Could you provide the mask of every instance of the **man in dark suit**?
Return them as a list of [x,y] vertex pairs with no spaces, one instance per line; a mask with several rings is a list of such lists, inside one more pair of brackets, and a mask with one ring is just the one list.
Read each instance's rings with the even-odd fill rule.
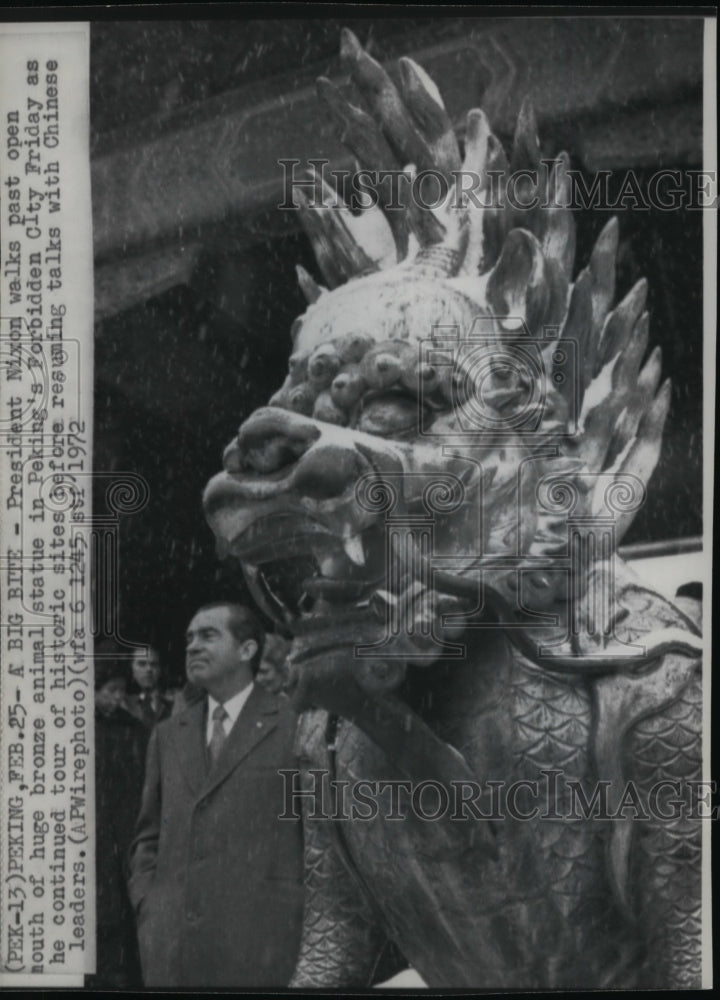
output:
[[160,655],[156,648],[149,646],[145,649],[139,649],[134,653],[131,665],[132,678],[138,690],[127,695],[125,702],[125,709],[150,730],[158,723],[172,714],[173,702],[166,696],[161,687],[162,671]]
[[[89,988],[122,989],[137,988],[141,982],[134,923],[127,891],[124,863],[133,835],[133,824],[140,802],[148,737],[147,729],[123,708],[129,670],[113,643],[104,643],[103,655],[95,663],[95,769],[97,958],[96,973],[85,983]],[[118,659],[107,659],[109,650],[117,650]]]
[[135,909],[145,986],[164,987],[256,987],[288,985],[298,955],[302,917],[302,831],[299,821],[277,819],[284,810],[284,785],[278,769],[295,767],[292,749],[296,719],[286,701],[252,683],[262,655],[264,633],[251,612],[240,605],[220,604],[201,607],[188,626],[186,660],[188,679],[206,695],[155,728],[149,744],[143,800],[130,859],[130,896]]

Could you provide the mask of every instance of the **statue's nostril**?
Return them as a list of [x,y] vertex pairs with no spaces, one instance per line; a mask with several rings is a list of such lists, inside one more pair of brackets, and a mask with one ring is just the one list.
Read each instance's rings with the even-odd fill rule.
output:
[[350,485],[354,484],[359,474],[358,455],[354,449],[333,445],[315,447],[299,464],[293,485],[305,495],[317,499],[325,499],[340,495],[347,490]]
[[238,445],[237,441],[233,441],[225,450],[223,456],[223,465],[226,471],[230,473],[240,473],[243,468],[243,458],[241,450]]
[[306,450],[307,446],[304,442],[291,440],[280,436],[275,436],[246,449],[243,457],[245,467],[262,474],[275,472],[295,462],[300,455]]
[[238,472],[254,472],[262,475],[278,472],[297,461],[320,437],[320,430],[317,424],[285,409],[269,407],[255,412],[239,429],[233,453],[237,450],[242,467]]

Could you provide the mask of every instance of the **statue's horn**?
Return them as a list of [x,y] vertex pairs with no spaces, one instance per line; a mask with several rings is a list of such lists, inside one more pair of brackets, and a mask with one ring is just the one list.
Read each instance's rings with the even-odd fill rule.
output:
[[537,170],[540,164],[540,145],[536,118],[534,108],[530,99],[526,97],[523,101],[518,116],[513,142],[511,158],[511,169],[515,171],[521,169]]
[[430,147],[416,127],[394,83],[383,67],[365,51],[355,35],[346,27],[341,34],[341,61],[350,73],[373,117],[379,124],[401,163],[415,162],[419,170],[432,168],[434,163]]
[[400,59],[402,91],[403,98],[414,119],[423,129],[426,139],[430,144],[435,167],[449,177],[452,171],[459,170],[461,163],[461,157],[453,127],[437,87],[421,66],[408,57]]
[[592,281],[593,336],[599,337],[608,311],[612,304],[615,293],[615,273],[619,234],[618,217],[612,217],[603,228],[594,246],[589,263],[589,270]]
[[308,304],[312,304],[318,300],[323,293],[324,289],[319,285],[315,281],[302,265],[296,265],[296,271],[299,285]]
[[318,264],[328,285],[333,288],[358,275],[378,270],[377,266],[366,254],[348,227],[343,216],[343,207],[338,206],[338,196],[313,171],[314,189],[313,199],[309,199],[305,191],[299,186],[293,191],[299,205],[300,220],[312,244]]
[[500,327],[505,332],[517,331],[522,332],[519,328],[524,324],[532,335],[539,332],[548,304],[548,284],[546,278],[544,257],[538,240],[527,230],[515,229],[508,234],[499,259],[489,276],[487,288],[487,298]]

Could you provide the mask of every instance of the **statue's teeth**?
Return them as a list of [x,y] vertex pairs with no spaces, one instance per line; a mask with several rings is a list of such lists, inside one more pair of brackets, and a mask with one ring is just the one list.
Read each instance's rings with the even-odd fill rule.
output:
[[350,560],[356,565],[361,566],[365,566],[365,555],[362,542],[358,534],[344,538],[343,543],[344,550]]

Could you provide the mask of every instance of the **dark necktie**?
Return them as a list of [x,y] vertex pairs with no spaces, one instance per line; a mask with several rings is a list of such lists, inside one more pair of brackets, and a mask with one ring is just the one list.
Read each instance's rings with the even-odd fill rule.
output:
[[211,767],[216,763],[227,737],[223,724],[225,719],[229,718],[228,714],[222,705],[218,705],[213,711],[212,717],[213,721],[213,726],[210,740],[208,744],[208,754]]
[[152,699],[150,694],[145,693],[140,695],[140,698],[142,710],[142,714],[146,722],[150,724],[154,724],[156,714],[152,703]]

